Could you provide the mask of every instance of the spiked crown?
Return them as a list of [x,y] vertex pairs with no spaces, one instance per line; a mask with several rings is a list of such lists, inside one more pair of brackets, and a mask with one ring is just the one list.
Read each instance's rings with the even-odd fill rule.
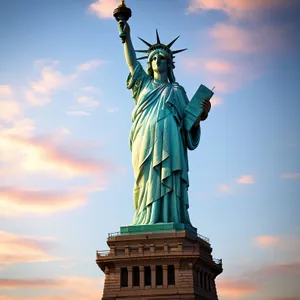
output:
[[139,37],[139,39],[143,42],[149,47],[148,50],[134,50],[137,52],[143,53],[147,53],[147,56],[139,57],[138,60],[147,59],[149,60],[152,56],[151,53],[154,51],[162,49],[169,57],[172,62],[175,56],[173,55],[186,50],[188,49],[183,49],[173,51],[170,49],[171,47],[179,37],[180,36],[177,37],[167,45],[163,44],[160,42],[160,38],[157,29],[156,31],[156,40],[157,40],[155,44],[152,44]]

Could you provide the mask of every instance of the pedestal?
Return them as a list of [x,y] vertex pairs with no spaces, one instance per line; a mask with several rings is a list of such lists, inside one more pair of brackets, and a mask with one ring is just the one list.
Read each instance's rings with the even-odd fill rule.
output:
[[179,231],[173,230],[166,232],[148,232],[144,233],[140,232],[132,234],[123,230],[123,234],[117,233],[109,235],[107,241],[110,251],[97,251],[96,262],[101,269],[105,274],[105,281],[103,295],[103,300],[135,299],[144,300],[182,299],[189,300],[193,299],[202,300],[217,300],[218,298],[215,284],[215,278],[223,271],[222,266],[222,261],[214,259],[211,254],[212,250],[208,239],[198,235],[193,231],[187,230]]

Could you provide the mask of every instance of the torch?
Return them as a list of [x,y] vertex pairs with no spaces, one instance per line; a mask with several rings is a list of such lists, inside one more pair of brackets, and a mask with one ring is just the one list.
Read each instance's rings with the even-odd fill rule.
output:
[[122,41],[124,44],[127,36],[125,32],[124,31],[125,22],[131,17],[131,9],[126,6],[124,0],[122,0],[119,6],[113,11],[113,15],[118,22],[121,30],[119,35]]

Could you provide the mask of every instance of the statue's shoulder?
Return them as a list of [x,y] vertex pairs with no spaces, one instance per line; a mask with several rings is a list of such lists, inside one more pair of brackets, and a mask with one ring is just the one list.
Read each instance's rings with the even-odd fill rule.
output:
[[172,85],[172,86],[174,89],[174,90],[185,93],[186,95],[186,92],[184,88],[179,84],[177,82],[173,82]]

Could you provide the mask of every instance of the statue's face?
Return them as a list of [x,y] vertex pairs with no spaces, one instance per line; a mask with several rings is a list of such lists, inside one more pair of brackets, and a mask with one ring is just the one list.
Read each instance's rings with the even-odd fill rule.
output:
[[158,52],[152,57],[151,64],[153,71],[159,73],[167,72],[168,67],[168,63],[167,58],[163,53]]

